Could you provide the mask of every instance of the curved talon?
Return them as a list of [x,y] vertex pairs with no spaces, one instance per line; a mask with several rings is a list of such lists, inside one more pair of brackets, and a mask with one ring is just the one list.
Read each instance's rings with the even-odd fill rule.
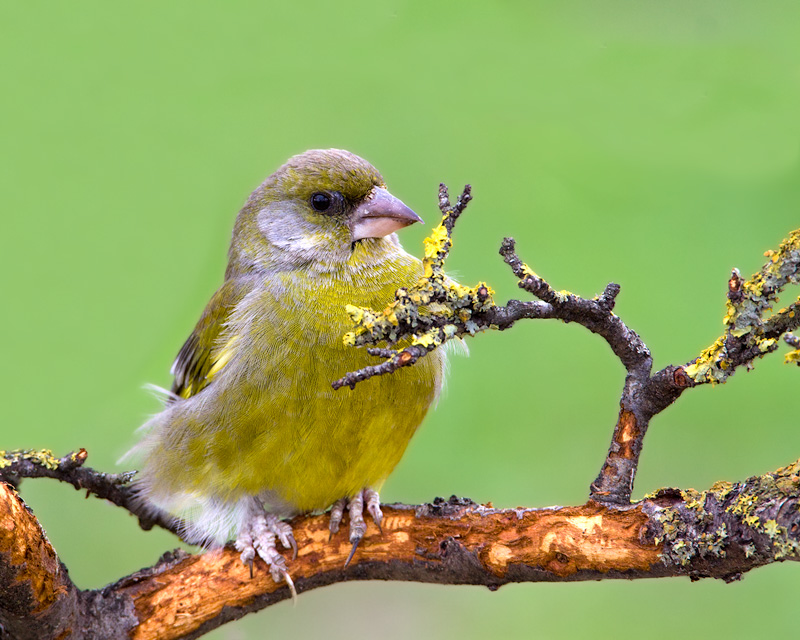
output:
[[332,505],[330,517],[330,540],[339,529],[345,509],[347,510],[350,521],[349,528],[349,537],[352,547],[344,565],[345,569],[351,563],[359,544],[366,533],[367,528],[364,516],[365,507],[382,535],[383,532],[381,526],[383,516],[380,506],[380,500],[378,492],[372,489],[366,488],[349,499],[339,499]]
[[286,562],[283,556],[278,552],[276,541],[280,541],[282,547],[293,549],[293,558],[297,557],[297,545],[290,525],[282,521],[275,515],[266,513],[259,509],[254,509],[242,526],[234,543],[234,547],[240,552],[240,558],[243,563],[249,566],[251,579],[254,572],[254,561],[257,554],[266,564],[274,581],[278,583],[285,581],[291,592],[292,599],[296,601],[297,593],[286,566]]
[[281,573],[282,576],[290,590],[293,603],[296,605],[297,601],[297,592],[294,583],[287,570],[284,569]]
[[351,536],[352,547],[349,555],[344,564],[344,568],[346,569],[350,563],[353,558],[359,544],[363,537],[359,536],[354,539]]
[[255,549],[253,543],[252,536],[247,532],[241,532],[234,544],[235,549],[240,552],[240,559],[242,563],[250,567],[250,577],[253,578],[253,567],[255,555]]

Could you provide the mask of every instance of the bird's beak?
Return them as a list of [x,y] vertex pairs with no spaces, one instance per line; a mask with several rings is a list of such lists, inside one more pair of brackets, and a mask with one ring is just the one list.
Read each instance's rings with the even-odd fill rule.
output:
[[376,238],[383,237],[411,224],[423,221],[418,215],[400,200],[392,195],[385,189],[375,186],[366,200],[355,209],[350,222],[352,242],[366,238]]

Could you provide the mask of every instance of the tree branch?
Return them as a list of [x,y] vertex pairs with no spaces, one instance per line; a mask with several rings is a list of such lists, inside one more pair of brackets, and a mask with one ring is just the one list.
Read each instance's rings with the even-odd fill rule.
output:
[[[34,515],[25,505],[10,485],[0,482],[0,637],[22,638],[37,637],[43,639],[61,637],[78,624],[79,610],[78,591],[69,578],[66,568],[62,565]],[[29,635],[32,629],[39,635],[35,636]]]
[[16,488],[23,478],[52,478],[71,485],[78,490],[86,490],[87,495],[95,495],[125,509],[138,519],[140,527],[144,530],[150,530],[154,525],[169,531],[180,537],[182,529],[180,520],[165,513],[156,512],[153,507],[144,505],[137,497],[130,483],[136,473],[135,471],[114,474],[102,473],[84,465],[88,456],[87,451],[82,448],[61,458],[55,458],[50,450],[36,450],[0,451],[0,482],[5,482]]
[[[799,461],[777,471],[733,484],[721,481],[706,491],[664,489],[635,504],[617,508],[591,501],[582,506],[541,509],[496,509],[454,497],[419,506],[384,505],[383,531],[371,526],[349,568],[343,568],[351,547],[345,533],[330,540],[326,515],[298,517],[292,523],[299,549],[297,560],[288,560],[298,593],[343,581],[375,579],[486,586],[492,590],[513,582],[549,582],[682,576],[738,580],[744,572],[777,561],[798,560],[800,547],[800,465]],[[252,577],[233,548],[193,556],[180,550],[166,555],[157,563],[100,590],[78,591],[71,582],[31,512],[9,485],[0,483],[0,624],[16,638],[44,640],[72,632],[71,638],[109,638],[164,639],[197,638],[223,624],[291,597],[287,586],[274,582],[260,561]]]
[[[751,367],[753,360],[777,349],[780,336],[800,326],[800,300],[764,319],[783,287],[800,281],[800,230],[794,231],[776,251],[768,251],[769,262],[749,280],[744,281],[734,268],[729,284],[725,334],[686,366],[670,365],[652,375],[652,356],[645,342],[612,311],[621,287],[610,282],[601,294],[590,300],[566,291],[557,291],[516,255],[514,238],[504,238],[499,252],[519,281],[518,286],[539,300],[529,301],[509,300],[505,307],[493,304],[491,288],[483,282],[470,289],[448,279],[443,266],[451,248],[454,224],[472,197],[468,184],[455,206],[451,206],[446,187],[441,184],[438,203],[444,218],[425,241],[424,275],[413,287],[398,289],[395,301],[380,313],[371,309],[347,306],[355,328],[345,336],[346,344],[372,347],[367,352],[385,359],[383,363],[348,373],[332,384],[335,389],[360,383],[376,375],[384,375],[413,364],[446,341],[491,329],[505,330],[521,319],[554,319],[578,323],[605,340],[626,369],[618,417],[604,464],[590,488],[591,500],[618,505],[629,504],[644,439],[651,419],[675,401],[686,389],[700,384],[724,382],[740,365]],[[800,349],[796,348],[786,356],[787,362],[800,362]],[[406,345],[395,349],[384,346]]]
[[[586,580],[684,575],[734,580],[755,567],[800,557],[800,462],[736,484],[720,482],[706,491],[664,489],[633,505],[629,501],[648,422],[692,386],[722,383],[739,367],[778,349],[780,337],[792,348],[785,361],[800,364],[800,340],[789,332],[800,326],[800,299],[767,317],[784,286],[800,281],[800,230],[793,232],[757,274],[745,281],[734,269],[729,281],[725,333],[691,362],[652,373],[652,357],[646,345],[612,310],[621,288],[612,282],[593,300],[555,289],[518,258],[512,238],[504,239],[500,252],[524,290],[538,299],[495,305],[485,282],[469,288],[452,281],[443,270],[455,224],[473,196],[468,185],[452,206],[445,186],[440,184],[439,205],[444,218],[425,242],[424,275],[414,286],[397,290],[395,302],[382,311],[347,306],[355,328],[344,337],[348,344],[366,347],[385,362],[345,375],[333,387],[350,386],[409,365],[450,339],[491,329],[505,330],[521,319],[554,319],[578,323],[603,338],[626,369],[618,417],[607,456],[585,506],[500,510],[453,498],[419,506],[394,505],[384,508],[383,533],[369,531],[349,568],[343,567],[352,547],[343,534],[330,541],[326,516],[303,516],[292,522],[300,556],[289,564],[297,593],[341,581],[374,579],[486,585],[492,590],[509,582]],[[138,502],[130,484],[133,473],[103,474],[84,466],[87,454],[84,449],[59,459],[47,451],[0,452],[0,486],[0,630],[20,639],[75,638],[197,638],[215,627],[289,597],[289,589],[262,570],[252,576],[232,548],[197,556],[179,552],[165,555],[160,562],[99,591],[77,591],[34,517],[13,489],[25,477],[52,477],[119,505],[135,515],[143,529],[159,526],[180,535],[180,523],[166,514],[154,514]]]

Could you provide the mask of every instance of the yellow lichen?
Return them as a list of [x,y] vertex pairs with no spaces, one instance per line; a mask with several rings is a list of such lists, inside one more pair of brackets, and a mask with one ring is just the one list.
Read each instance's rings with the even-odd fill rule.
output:
[[763,528],[764,532],[769,536],[773,537],[779,534],[781,528],[778,524],[776,520],[770,519],[765,522]]
[[[658,542],[664,545],[663,561],[668,564],[675,563],[685,566],[696,556],[714,555],[724,557],[729,543],[727,525],[722,523],[713,530],[706,528],[715,521],[713,512],[706,510],[707,501],[718,504],[730,501],[725,510],[729,514],[737,517],[743,525],[769,538],[775,560],[800,556],[800,545],[787,529],[773,518],[763,517],[759,514],[770,513],[775,502],[796,496],[800,484],[800,459],[771,473],[750,478],[744,483],[717,482],[707,491],[699,492],[690,488],[680,492],[686,510],[670,507],[659,507],[654,515],[662,527],[662,535],[658,535]],[[744,547],[745,556],[752,557],[758,553],[756,546],[748,542]],[[663,490],[647,497],[656,500]],[[699,530],[694,539],[690,533]],[[730,500],[732,493],[736,499]]]
[[702,493],[693,489],[688,489],[681,492],[686,507],[693,510],[702,508],[705,500],[705,495]]
[[42,449],[40,450],[22,450],[0,451],[0,469],[7,467],[16,462],[27,460],[33,463],[51,470],[57,469],[59,465],[59,459],[53,456],[52,451],[48,449]]
[[540,279],[537,273],[532,269],[525,263],[522,263],[521,267],[524,277],[528,277],[536,279]]
[[473,334],[491,327],[475,321],[475,314],[486,311],[493,306],[492,289],[482,282],[474,287],[463,286],[449,278],[444,271],[444,262],[448,255],[452,243],[449,231],[445,225],[446,215],[441,222],[424,241],[423,275],[413,286],[397,289],[394,301],[381,312],[347,305],[346,310],[354,326],[344,337],[344,343],[349,346],[386,345],[392,346],[404,340],[429,351],[449,340],[467,333]]
[[800,366],[800,350],[794,350],[787,353],[784,357],[784,362],[787,364],[794,363]]
[[724,380],[725,375],[723,370],[720,366],[726,359],[726,351],[723,336],[715,341],[712,345],[702,351],[700,355],[695,362],[684,367],[685,374],[698,383],[705,382],[713,384]]
[[753,528],[757,528],[760,526],[761,522],[760,518],[755,515],[748,515],[741,520],[747,525]]
[[[705,383],[715,384],[724,382],[733,373],[734,365],[727,354],[726,343],[729,337],[743,342],[746,350],[754,346],[760,356],[777,349],[777,339],[764,337],[764,315],[777,300],[778,293],[787,285],[800,281],[800,229],[792,232],[788,238],[782,242],[778,250],[765,253],[769,260],[761,269],[748,280],[743,280],[735,269],[730,281],[731,293],[726,303],[726,312],[722,322],[727,332],[701,353],[695,361],[684,368],[687,375],[698,384]],[[770,320],[783,315],[794,318],[794,309],[786,308],[774,314]],[[787,362],[800,362],[800,354],[787,356]]]
[[724,500],[733,488],[733,484],[728,481],[717,481],[711,486],[710,491],[716,495],[719,500]]
[[734,515],[743,516],[750,515],[751,508],[758,502],[758,498],[756,495],[745,493],[741,493],[737,498],[735,502],[725,510]]
[[777,344],[777,340],[773,338],[769,338],[771,339],[757,340],[756,343],[760,351],[763,353],[767,352],[773,347]]

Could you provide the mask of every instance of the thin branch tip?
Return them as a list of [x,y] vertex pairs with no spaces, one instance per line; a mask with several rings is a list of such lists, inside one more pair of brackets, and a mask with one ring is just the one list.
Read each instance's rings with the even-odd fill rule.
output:
[[445,215],[446,211],[451,208],[448,189],[444,183],[440,183],[438,193],[438,205],[442,215]]

